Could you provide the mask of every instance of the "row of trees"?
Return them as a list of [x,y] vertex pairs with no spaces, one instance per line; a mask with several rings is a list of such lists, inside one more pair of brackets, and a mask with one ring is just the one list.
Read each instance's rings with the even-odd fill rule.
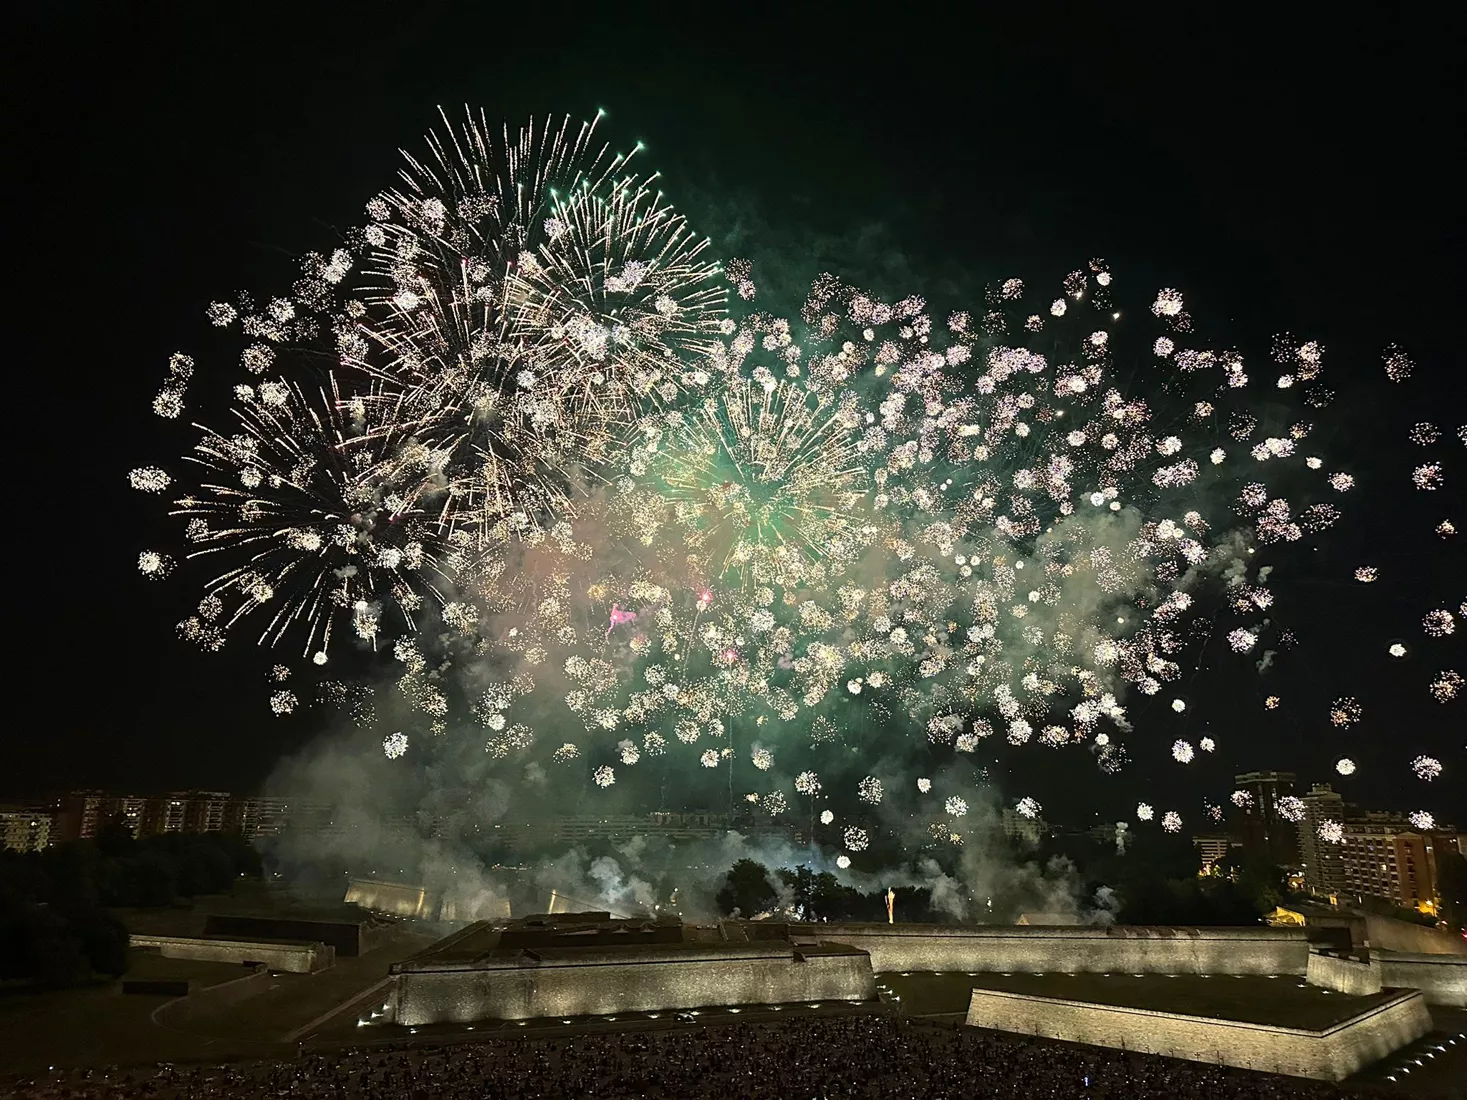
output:
[[[740,859],[730,869],[714,900],[725,915],[738,915],[750,919],[767,913],[787,919],[850,921],[885,921],[887,917],[887,893],[885,888],[864,892],[842,883],[831,872],[816,872],[805,866],[772,871],[754,860]],[[931,923],[952,923],[953,915],[934,905],[931,889],[925,887],[903,886],[893,888],[893,903],[898,919],[904,922]]]
[[[1013,923],[1023,913],[1049,915],[1058,906],[1079,917],[1130,924],[1211,925],[1257,925],[1260,916],[1285,900],[1280,869],[1269,864],[1241,860],[1219,868],[1219,874],[1201,876],[1198,853],[1186,839],[1162,835],[1137,837],[1121,849],[1114,842],[1083,835],[1048,839],[1037,849],[1025,849],[1003,838],[995,838],[967,870],[950,870],[961,881],[954,899],[952,883],[946,885],[948,909],[935,904],[929,887],[896,887],[895,908],[901,921],[952,921],[955,900],[974,918],[993,923]],[[886,920],[886,888],[862,892],[840,883],[833,874],[804,868],[772,870],[753,860],[742,859],[731,867],[715,900],[723,914],[751,917],[763,914],[834,920]]]
[[40,988],[58,988],[88,984],[96,974],[119,978],[127,969],[128,933],[120,921],[104,908],[78,898],[56,903],[38,903],[13,897],[0,886],[0,979],[27,983]]
[[118,823],[109,823],[95,839],[64,843],[35,853],[0,852],[0,980],[19,981],[50,988],[86,984],[96,975],[119,977],[127,967],[128,932],[108,907],[164,907],[198,895],[228,892],[240,877],[260,875],[260,855],[238,834],[173,834],[136,840]]

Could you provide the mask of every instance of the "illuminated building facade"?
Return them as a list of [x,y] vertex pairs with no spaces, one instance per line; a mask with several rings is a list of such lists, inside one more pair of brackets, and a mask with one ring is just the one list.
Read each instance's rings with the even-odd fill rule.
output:
[[51,817],[43,812],[36,812],[24,807],[0,807],[0,848],[21,852],[39,851],[47,847],[51,841]]
[[1239,844],[1229,836],[1222,834],[1201,834],[1193,837],[1193,844],[1198,852],[1201,863],[1202,874],[1211,874],[1215,865],[1227,857]]
[[64,796],[44,813],[52,820],[51,841],[91,839],[109,822],[121,822],[135,838],[177,833],[239,832],[247,839],[276,835],[290,827],[313,831],[329,830],[331,823],[330,809],[287,799],[264,797],[237,797],[226,791],[182,791],[155,797],[117,795],[94,791],[80,791]]
[[1300,799],[1304,804],[1304,816],[1297,824],[1304,887],[1314,893],[1334,896],[1346,890],[1346,882],[1342,846],[1322,839],[1320,835],[1320,826],[1327,821],[1343,823],[1348,815],[1344,798],[1327,784],[1316,784]]
[[1343,893],[1351,896],[1384,898],[1400,906],[1435,915],[1441,911],[1441,885],[1438,863],[1439,856],[1461,851],[1461,839],[1450,826],[1441,826],[1431,831],[1415,830],[1401,815],[1370,812],[1345,822],[1343,843],[1339,845],[1343,870]]

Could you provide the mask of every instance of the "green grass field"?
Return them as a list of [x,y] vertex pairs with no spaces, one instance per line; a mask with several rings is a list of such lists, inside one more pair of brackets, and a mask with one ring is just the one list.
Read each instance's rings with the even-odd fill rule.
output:
[[166,958],[159,954],[143,950],[132,950],[129,954],[129,966],[123,980],[188,980],[194,982],[196,988],[212,986],[249,975],[253,969],[234,963],[187,960]]

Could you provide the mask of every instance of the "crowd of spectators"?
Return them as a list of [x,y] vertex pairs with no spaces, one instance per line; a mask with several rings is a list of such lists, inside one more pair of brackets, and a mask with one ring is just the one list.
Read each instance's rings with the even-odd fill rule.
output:
[[304,1053],[297,1061],[79,1072],[8,1083],[2,1095],[32,1100],[203,1100],[207,1097],[432,1100],[502,1100],[659,1098],[821,1100],[862,1097],[934,1100],[990,1097],[1083,1100],[1211,1100],[1215,1098],[1315,1100],[1361,1096],[1324,1083],[1095,1048],[1086,1048],[967,1028],[916,1023],[885,1015],[794,1018],[776,1024],[734,1023],[689,1027],[683,1030],[585,1034],[556,1038],[493,1039],[471,1044],[354,1049]]

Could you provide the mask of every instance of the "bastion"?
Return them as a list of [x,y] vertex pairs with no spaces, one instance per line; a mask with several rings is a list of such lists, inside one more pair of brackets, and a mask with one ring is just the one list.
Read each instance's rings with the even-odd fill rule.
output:
[[499,925],[483,922],[471,924],[417,955],[393,965],[386,1017],[405,1026],[548,1017],[566,1017],[837,1000],[862,1001],[875,999],[875,977],[865,950],[814,939],[731,942],[712,930],[684,926],[676,920],[613,920],[605,913],[547,915]]
[[1201,974],[1304,975],[1310,948],[1304,930],[1288,928],[1056,927],[956,926],[914,924],[838,923],[775,925],[747,922],[751,936],[812,936],[849,945],[867,953],[876,972],[919,970],[937,971]]
[[366,879],[351,878],[343,901],[369,910],[409,918],[436,919],[440,898],[424,886]]
[[418,884],[400,883],[385,880],[351,878],[343,902],[372,912],[388,914],[395,917],[451,923],[491,919],[509,919],[511,915],[508,899],[479,892],[450,892],[446,895]]
[[1411,954],[1387,951],[1367,951],[1354,956],[1317,950],[1309,958],[1307,977],[1309,983],[1338,992],[1357,995],[1378,992],[1386,988],[1408,988],[1420,990],[1428,1004],[1456,1008],[1467,1008],[1467,958],[1441,954]]
[[302,973],[312,973],[332,967],[335,960],[335,949],[327,943],[276,939],[239,940],[219,937],[191,937],[132,934],[129,939],[131,948],[155,951],[165,958],[262,965],[272,970]]
[[1370,997],[1337,998],[1350,1013],[1320,1026],[1300,1027],[1213,1015],[1204,1016],[1128,1004],[1039,995],[979,986],[972,990],[966,1022],[969,1026],[1330,1081],[1340,1081],[1428,1033],[1432,1025],[1422,993],[1414,990],[1387,990]]

